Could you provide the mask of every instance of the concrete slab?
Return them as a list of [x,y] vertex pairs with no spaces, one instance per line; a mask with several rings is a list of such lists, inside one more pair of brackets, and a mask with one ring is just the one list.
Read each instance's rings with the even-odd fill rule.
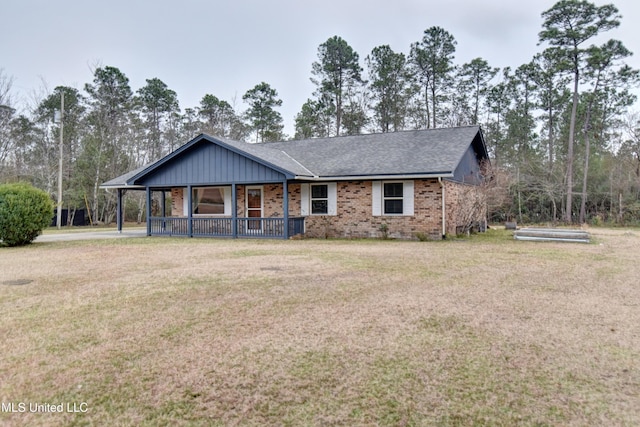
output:
[[590,234],[586,231],[579,229],[544,228],[522,228],[514,232],[514,239],[519,240],[542,241],[572,242],[579,243],[590,243]]
[[121,238],[142,237],[146,237],[146,229],[133,229],[131,230],[124,230],[120,233],[114,230],[88,231],[84,231],[65,233],[46,234],[38,236],[34,241],[39,243],[44,242],[73,241],[82,240],[105,239]]

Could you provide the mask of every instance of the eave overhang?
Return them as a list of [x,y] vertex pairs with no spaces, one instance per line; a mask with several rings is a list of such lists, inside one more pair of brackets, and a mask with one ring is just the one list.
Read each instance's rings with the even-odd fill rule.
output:
[[316,181],[320,182],[325,181],[353,181],[376,180],[395,180],[418,179],[445,178],[453,178],[454,176],[453,172],[436,172],[432,173],[400,174],[381,174],[359,175],[347,175],[325,176],[316,176],[312,177],[296,176],[294,180],[305,181]]

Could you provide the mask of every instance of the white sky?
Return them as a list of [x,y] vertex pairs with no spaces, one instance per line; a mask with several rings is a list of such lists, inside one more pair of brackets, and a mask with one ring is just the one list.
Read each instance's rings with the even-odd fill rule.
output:
[[[292,135],[294,117],[314,89],[310,79],[312,62],[317,60],[317,47],[333,35],[342,36],[359,54],[364,68],[364,58],[376,46],[388,44],[395,50],[408,54],[411,43],[420,40],[425,29],[438,25],[452,34],[458,42],[454,63],[463,64],[478,56],[486,59],[491,66],[515,68],[529,61],[535,53],[543,49],[536,45],[542,22],[540,14],[554,4],[555,0],[393,0],[324,0],[312,2],[297,0],[177,0],[114,0],[98,2],[94,0],[3,0],[0,9],[0,69],[13,80],[14,97],[25,103],[46,84],[49,90],[59,85],[67,85],[82,90],[85,83],[92,82],[92,69],[96,66],[116,66],[127,76],[134,91],[143,86],[146,79],[157,77],[178,93],[181,109],[198,106],[201,98],[208,92],[231,103],[236,96],[236,112],[247,108],[240,98],[247,91],[263,80],[275,88],[283,102],[280,111],[285,121],[285,132]],[[633,67],[640,68],[640,2],[636,0],[618,0],[607,2],[596,0],[596,4],[614,3],[623,16],[620,27],[605,34],[606,38],[618,38],[636,55],[627,61]]]

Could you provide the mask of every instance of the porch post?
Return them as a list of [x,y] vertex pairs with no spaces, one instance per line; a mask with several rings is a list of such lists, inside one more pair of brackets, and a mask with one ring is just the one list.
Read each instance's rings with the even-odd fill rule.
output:
[[236,182],[232,183],[232,194],[231,198],[232,202],[232,234],[233,238],[237,238],[237,193]]
[[187,218],[187,231],[188,237],[192,237],[192,230],[193,232],[192,223],[192,213],[193,209],[192,196],[192,186],[188,184],[187,189],[187,199],[188,203]]
[[284,234],[283,238],[288,240],[290,234],[289,227],[289,211],[288,182],[286,177],[283,182],[283,200],[284,222]]
[[163,218],[167,217],[166,216],[166,207],[165,209],[166,201],[166,191],[163,189],[161,193],[161,213]]
[[119,188],[117,190],[117,210],[116,215],[117,229],[120,234],[122,232],[123,222],[123,211],[122,213],[123,205],[123,189]]
[[146,214],[147,232],[147,236],[151,236],[151,203],[152,199],[151,194],[151,189],[147,185],[146,190]]

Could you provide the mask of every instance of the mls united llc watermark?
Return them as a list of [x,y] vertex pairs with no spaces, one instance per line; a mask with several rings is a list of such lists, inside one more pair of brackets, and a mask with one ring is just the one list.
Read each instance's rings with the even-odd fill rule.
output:
[[86,402],[49,403],[25,402],[0,402],[0,409],[2,413],[84,413],[88,411],[88,406]]

